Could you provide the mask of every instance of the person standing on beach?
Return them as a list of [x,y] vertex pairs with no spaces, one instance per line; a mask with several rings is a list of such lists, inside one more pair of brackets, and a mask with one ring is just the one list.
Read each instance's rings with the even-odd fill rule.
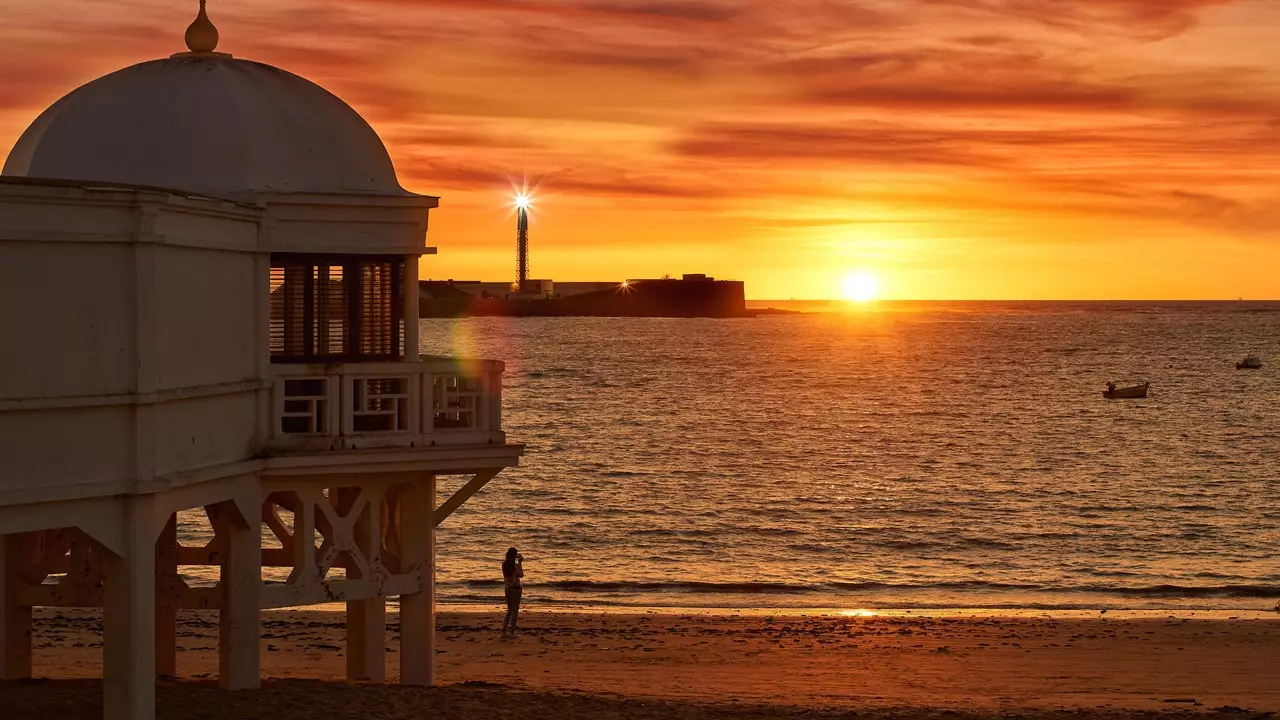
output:
[[502,564],[507,612],[503,622],[502,635],[515,634],[517,627],[517,618],[522,596],[523,558],[514,546],[507,551],[505,560]]

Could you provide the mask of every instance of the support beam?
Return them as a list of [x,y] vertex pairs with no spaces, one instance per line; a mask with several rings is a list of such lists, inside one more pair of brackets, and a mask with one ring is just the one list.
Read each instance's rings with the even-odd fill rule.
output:
[[154,496],[134,496],[122,500],[123,509],[116,518],[121,525],[122,552],[104,551],[105,575],[103,621],[104,720],[152,720],[155,716],[155,582],[157,521]]
[[417,362],[421,360],[419,344],[420,329],[419,318],[419,255],[407,255],[405,261],[403,292],[404,306],[403,310],[404,326],[404,357],[406,361]]
[[502,468],[488,469],[479,472],[469,481],[453,493],[453,495],[431,514],[434,525],[438,526],[463,504],[481,489],[500,472]]
[[346,610],[347,632],[347,676],[349,680],[381,682],[385,680],[386,628],[386,605],[384,596],[362,600],[348,601]]
[[207,510],[226,551],[221,562],[219,616],[219,686],[226,690],[257,689],[260,685],[260,643],[261,541],[260,521],[257,514],[247,519],[234,502],[223,502]]
[[420,591],[400,597],[401,671],[401,683],[407,685],[434,686],[435,626],[434,587],[434,527],[433,514],[436,478],[434,474],[425,474],[416,481],[402,486],[400,496],[400,513],[401,559],[402,567],[407,570],[415,565],[420,576]]
[[[385,598],[380,589],[375,597],[349,601],[347,605],[347,675],[349,680],[384,681],[386,672],[386,605]],[[365,560],[367,566],[373,568],[378,559],[381,546],[381,493],[366,485],[362,490],[344,488],[341,503],[348,513],[359,513],[352,525],[353,538],[356,550]],[[350,579],[367,579],[358,562],[352,557],[346,568],[346,577]]]
[[316,564],[316,548],[315,544],[316,525],[314,504],[299,497],[294,511],[293,551],[294,555],[293,569],[289,578],[289,583],[308,584],[321,581],[322,577]]
[[20,604],[22,552],[21,534],[0,535],[0,680],[14,680],[31,678],[32,673],[32,607]]
[[170,516],[158,539],[156,549],[156,579],[157,593],[155,613],[155,655],[156,673],[161,676],[176,676],[176,609],[178,577],[178,549],[176,515]]

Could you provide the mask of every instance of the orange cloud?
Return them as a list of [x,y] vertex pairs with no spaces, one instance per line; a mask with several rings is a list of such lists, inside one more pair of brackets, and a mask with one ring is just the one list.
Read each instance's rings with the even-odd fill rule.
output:
[[1199,12],[1205,9],[1226,4],[1233,0],[1074,0],[1068,3],[1057,0],[924,0],[929,3],[971,8],[1055,26],[1071,28],[1090,33],[1113,26],[1124,31],[1137,31],[1145,35],[1164,36],[1185,31],[1197,23]]

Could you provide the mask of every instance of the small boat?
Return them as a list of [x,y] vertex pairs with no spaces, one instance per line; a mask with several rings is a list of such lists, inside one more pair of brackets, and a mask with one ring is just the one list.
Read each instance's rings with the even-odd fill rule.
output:
[[1236,369],[1261,369],[1261,360],[1256,354],[1249,354],[1242,360],[1236,363]]
[[1144,384],[1127,387],[1117,387],[1113,382],[1107,382],[1107,390],[1103,391],[1103,397],[1109,399],[1128,399],[1143,398],[1147,397],[1149,382],[1142,383]]

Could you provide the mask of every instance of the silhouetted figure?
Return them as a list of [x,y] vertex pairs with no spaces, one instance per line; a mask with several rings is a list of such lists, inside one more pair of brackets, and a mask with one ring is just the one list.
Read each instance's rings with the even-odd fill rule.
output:
[[507,551],[502,567],[504,581],[507,612],[502,625],[502,635],[515,634],[517,627],[517,618],[522,596],[522,579],[524,574],[522,566],[523,558],[514,546]]

